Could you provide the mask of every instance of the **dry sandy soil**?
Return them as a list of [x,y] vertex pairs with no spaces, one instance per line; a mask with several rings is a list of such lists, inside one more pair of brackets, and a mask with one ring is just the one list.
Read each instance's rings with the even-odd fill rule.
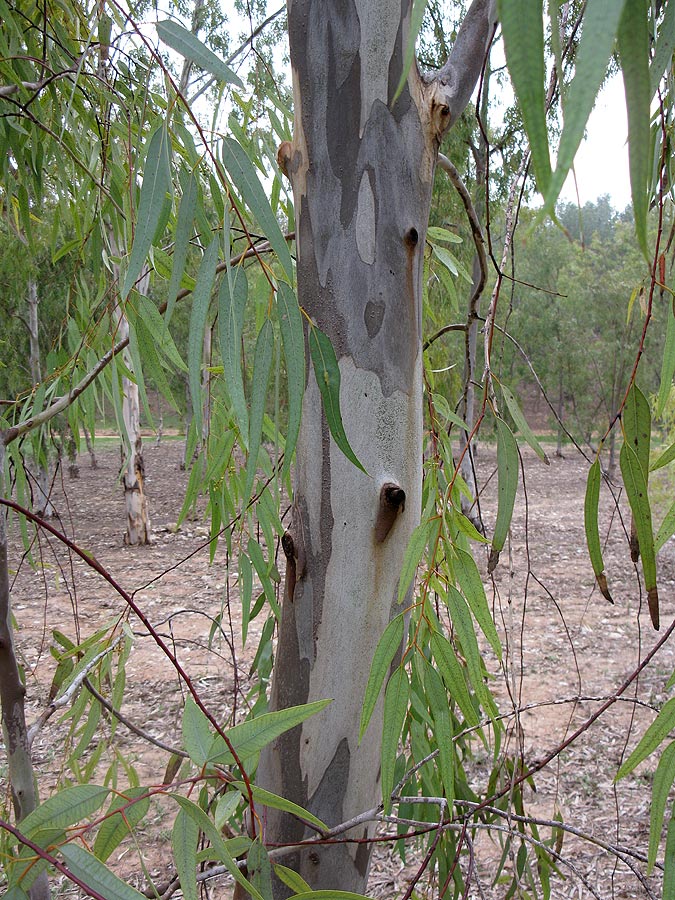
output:
[[[559,745],[616,691],[667,629],[674,616],[675,546],[670,541],[660,554],[661,634],[653,632],[620,520],[604,488],[601,521],[606,537],[606,569],[616,604],[610,606],[595,589],[583,537],[583,503],[587,464],[573,449],[546,468],[527,448],[523,453],[526,491],[520,487],[509,549],[505,548],[493,581],[487,577],[481,547],[478,554],[500,634],[507,649],[505,669],[487,657],[504,712],[522,711],[507,718],[508,753],[522,752],[526,765],[534,765]],[[179,468],[183,443],[147,444],[145,463],[155,541],[149,547],[131,548],[122,545],[122,495],[115,481],[119,456],[114,450],[98,450],[99,469],[92,470],[83,456],[78,480],[58,479],[56,499],[64,531],[92,553],[136,600],[170,644],[216,716],[225,718],[240,700],[263,621],[252,623],[246,648],[240,646],[235,564],[229,566],[223,543],[209,566],[208,525],[199,517],[174,530],[187,477]],[[675,666],[675,640],[670,640],[612,707],[535,777],[536,793],[527,789],[527,812],[547,820],[559,809],[566,823],[595,840],[646,854],[649,829],[650,776],[656,765],[653,757],[633,777],[613,785],[615,772],[666,697],[665,686]],[[14,610],[19,629],[18,643],[27,673],[29,721],[34,722],[46,707],[55,664],[49,652],[54,627],[75,639],[77,623],[83,638],[126,613],[122,599],[98,575],[64,551],[53,538],[42,537],[32,550],[43,566],[34,570],[23,560],[19,531],[13,528]],[[169,745],[179,745],[184,691],[173,670],[136,619],[128,618],[136,636],[129,663],[123,715]],[[623,898],[660,897],[660,873],[641,879],[606,848],[567,833],[562,849],[564,878],[553,881],[552,898]],[[133,884],[143,885],[140,855],[152,877],[162,883],[171,872],[168,850],[172,806],[158,801],[140,830],[138,844],[124,843],[112,858],[116,870]],[[70,724],[54,715],[39,733],[33,745],[43,798],[59,777],[67,777],[61,752]],[[120,725],[117,734],[118,747],[132,763],[142,784],[161,784],[169,756]],[[378,849],[368,893],[383,898],[402,896],[416,868],[414,856],[405,868],[393,852]],[[469,897],[504,898],[507,887],[491,884],[500,852],[495,839],[485,835],[476,840],[476,853],[481,887],[472,887]],[[482,482],[488,481],[495,464],[494,448],[482,447],[478,460]],[[495,478],[484,491],[483,510],[489,533],[495,514]],[[477,786],[482,784],[490,763],[479,755],[470,770]],[[224,633],[206,648],[213,617],[222,612]],[[210,882],[209,897],[230,897],[230,887],[223,880]],[[653,501],[662,515],[668,501],[668,487],[660,486]],[[61,896],[75,896],[71,885],[61,884]],[[637,871],[644,874],[646,865],[633,859]],[[107,747],[103,761],[110,761],[112,749]]]

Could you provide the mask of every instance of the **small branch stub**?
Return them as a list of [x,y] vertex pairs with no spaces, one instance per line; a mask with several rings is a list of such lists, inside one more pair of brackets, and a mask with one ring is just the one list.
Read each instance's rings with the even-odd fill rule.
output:
[[288,141],[283,141],[279,146],[277,153],[277,162],[282,173],[290,180],[289,167],[291,161],[292,149],[292,144]]
[[405,491],[397,484],[389,482],[383,485],[380,492],[379,506],[375,529],[375,539],[377,543],[383,543],[392,528],[399,513],[405,510]]

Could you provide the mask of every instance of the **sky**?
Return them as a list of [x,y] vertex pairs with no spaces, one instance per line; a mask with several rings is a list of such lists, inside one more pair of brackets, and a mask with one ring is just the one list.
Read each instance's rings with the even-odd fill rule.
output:
[[[618,73],[608,81],[597,100],[587,127],[587,137],[582,141],[575,162],[576,181],[578,188],[580,206],[605,194],[609,194],[614,208],[620,212],[631,202],[627,144],[627,125],[623,81]],[[561,201],[576,203],[577,198],[574,180],[570,175],[561,194]]]

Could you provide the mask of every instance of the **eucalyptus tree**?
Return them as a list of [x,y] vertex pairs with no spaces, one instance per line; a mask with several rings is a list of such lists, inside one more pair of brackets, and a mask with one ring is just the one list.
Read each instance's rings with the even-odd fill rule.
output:
[[[36,156],[65,156],[73,186],[60,184],[96,286],[82,284],[71,357],[44,411],[25,410],[4,425],[2,447],[15,454],[18,441],[53,415],[83,403],[89,390],[107,390],[118,407],[122,380],[133,373],[143,404],[144,372],[170,395],[166,369],[186,371],[194,408],[189,447],[195,447],[203,434],[204,335],[217,315],[220,364],[211,366],[212,425],[203,449],[208,464],[191,470],[183,515],[205,488],[214,544],[221,532],[236,561],[244,642],[253,617],[266,616],[254,666],[258,675],[245,699],[251,721],[224,723],[206,706],[197,688],[133,596],[114,586],[173,663],[186,689],[180,746],[160,787],[133,788],[100,813],[120,772],[113,763],[98,785],[68,786],[36,812],[20,675],[12,645],[4,517],[0,529],[0,684],[17,818],[25,823],[24,850],[14,849],[7,880],[20,899],[39,866],[50,864],[106,898],[140,896],[107,868],[107,859],[134,823],[142,822],[155,792],[173,797],[177,811],[171,842],[183,895],[197,897],[200,862],[213,860],[257,900],[289,892],[308,897],[317,889],[365,891],[375,824],[391,817],[407,841],[421,829],[428,834],[424,866],[433,865],[440,890],[463,896],[471,887],[458,862],[471,848],[468,835],[493,815],[491,800],[521,809],[525,781],[534,773],[501,752],[502,722],[486,683],[476,630],[500,659],[501,647],[469,541],[486,542],[461,513],[462,482],[453,465],[446,425],[458,417],[423,375],[422,305],[428,240],[453,242],[447,230],[426,229],[440,142],[469,100],[494,34],[495,12],[490,0],[474,0],[440,70],[423,76],[414,60],[414,36],[424,4],[361,0],[351,5],[292,0],[287,19],[293,82],[293,133],[281,90],[269,98],[269,129],[247,129],[255,102],[231,67],[177,20],[157,22],[157,36],[229,93],[228,128],[206,129],[144,33],[114,7],[73,5],[64,30],[61,10],[33,8],[42,30],[21,15],[11,19],[1,96],[9,105],[3,148],[32,191],[41,188]],[[643,95],[649,43],[633,49],[631,37],[651,33],[660,50],[657,83],[672,56],[670,1],[654,14],[645,4],[588,2],[574,76],[565,94],[565,124],[555,171],[551,167],[547,127],[543,4],[505,0],[499,6],[509,64],[530,140],[533,170],[547,209],[552,209],[615,45],[640,68],[627,64],[637,232],[645,250],[649,190],[663,204],[645,168],[650,98]],[[484,365],[477,421],[495,412],[499,446],[499,508],[491,543],[490,572],[506,542],[517,487],[518,450],[501,408],[508,405],[525,439],[541,450],[492,367],[492,335],[517,218],[515,206],[529,158],[524,154],[510,188],[501,251],[485,323]],[[114,629],[62,647],[74,666],[60,670],[56,683],[66,703],[87,674],[120,694],[130,636],[117,634]],[[646,586],[654,599],[654,551],[645,503],[644,428],[644,403],[631,390],[624,466],[638,530]],[[530,855],[522,832],[507,838],[521,849],[508,891],[545,889],[558,857],[533,831]],[[494,752],[494,765],[479,798],[464,768],[474,733]],[[599,583],[604,575],[594,507],[596,467],[589,482],[588,543]],[[171,329],[178,300],[191,304],[186,364],[177,350]],[[160,308],[137,287],[146,270],[168,284]],[[110,315],[115,308],[124,313],[130,332],[111,345]],[[295,457],[291,515],[284,528],[282,498]],[[278,603],[277,545],[286,557],[283,604]],[[77,824],[97,832],[85,850],[72,835]],[[113,586],[115,580],[84,550],[81,558]],[[99,700],[92,693],[72,713],[84,718]],[[100,47],[109,48],[110,78],[100,71]],[[429,409],[426,465],[423,457],[424,407]],[[169,777],[184,758],[186,782]],[[115,672],[109,654],[126,639]],[[185,795],[184,784],[200,788],[198,802]],[[555,35],[561,5],[549,5]],[[268,705],[275,628],[279,634]],[[28,211],[23,193],[13,206]]]

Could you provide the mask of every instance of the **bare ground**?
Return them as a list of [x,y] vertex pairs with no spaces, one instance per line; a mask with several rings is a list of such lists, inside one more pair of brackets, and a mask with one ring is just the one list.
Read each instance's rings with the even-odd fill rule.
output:
[[[595,589],[584,542],[583,505],[587,464],[572,448],[565,459],[552,458],[547,468],[528,450],[523,452],[526,491],[520,487],[510,544],[504,551],[493,581],[486,576],[482,549],[477,553],[506,652],[504,668],[487,656],[507,723],[506,750],[532,767],[547,757],[619,689],[660,637],[652,630],[619,515],[603,487],[601,529],[607,537],[604,560],[615,602],[611,607]],[[132,548],[122,545],[123,500],[116,482],[118,451],[98,451],[99,468],[93,471],[82,457],[77,481],[60,477],[54,489],[64,531],[99,560],[138,603],[175,652],[212,711],[224,721],[241,698],[263,621],[252,622],[246,647],[240,648],[240,614],[236,591],[236,572],[221,541],[213,565],[209,565],[207,522],[198,517],[175,529],[187,477],[179,467],[184,445],[177,441],[146,447],[147,484],[155,540],[149,547]],[[613,784],[614,774],[666,697],[665,686],[675,666],[675,645],[669,641],[611,708],[535,776],[536,791],[526,790],[526,812],[549,821],[559,810],[565,822],[597,843],[567,833],[562,848],[561,877],[553,882],[552,898],[639,898],[660,895],[660,875],[645,877],[645,864],[631,860],[638,874],[602,844],[647,853],[650,785],[657,759],[646,760],[635,777]],[[54,627],[76,640],[78,626],[82,638],[128,613],[122,598],[82,561],[66,553],[56,540],[42,536],[32,553],[43,564],[35,571],[24,561],[18,529],[13,529],[14,611],[19,628],[17,641],[27,673],[29,722],[34,722],[45,709],[55,664],[48,650]],[[136,637],[129,663],[123,716],[171,746],[179,746],[184,685],[137,619],[128,618]],[[161,883],[171,874],[168,846],[173,807],[159,799],[139,832],[138,843],[123,843],[111,860],[121,876],[140,886],[143,882],[141,858],[150,875]],[[43,798],[59,778],[67,778],[62,749],[68,744],[69,722],[54,715],[35,738],[34,752]],[[385,899],[402,896],[420,861],[414,853],[405,868],[393,851],[382,849],[376,854],[368,893]],[[118,748],[132,764],[141,784],[161,784],[169,755],[119,725]],[[496,834],[483,833],[475,842],[479,880],[469,897],[504,898],[507,887],[492,882],[500,851]],[[675,549],[670,541],[659,556],[663,635],[674,617]],[[486,488],[482,508],[489,531],[495,519],[495,479]],[[483,483],[494,469],[495,449],[482,446],[478,462]],[[491,764],[478,753],[470,768],[476,786],[482,785]],[[671,491],[667,485],[659,487],[653,503],[662,513]],[[222,879],[209,887],[211,898],[228,897],[230,889]],[[207,647],[214,616],[222,614],[222,630]],[[98,770],[104,771],[116,750],[106,747]],[[542,825],[542,839],[551,831]]]

